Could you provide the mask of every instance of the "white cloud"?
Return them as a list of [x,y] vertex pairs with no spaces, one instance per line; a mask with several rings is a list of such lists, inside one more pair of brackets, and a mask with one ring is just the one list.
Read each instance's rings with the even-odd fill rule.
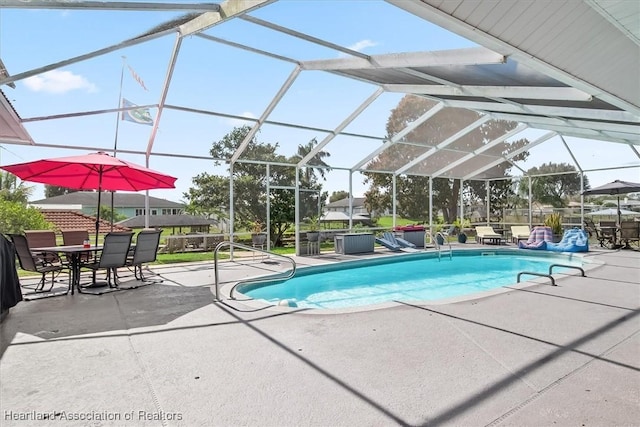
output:
[[96,92],[97,88],[95,84],[91,83],[84,77],[68,71],[53,70],[36,76],[30,77],[24,80],[24,84],[31,90],[35,92],[42,92],[54,94],[62,94],[74,90],[83,90],[87,92]]
[[349,49],[354,50],[360,52],[367,48],[376,46],[379,44],[368,39],[364,39],[364,40],[359,41],[354,44],[350,46],[348,46]]

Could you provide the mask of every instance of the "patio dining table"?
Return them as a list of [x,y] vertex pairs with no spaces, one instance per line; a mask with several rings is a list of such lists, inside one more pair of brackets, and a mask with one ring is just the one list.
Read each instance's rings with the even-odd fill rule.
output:
[[59,254],[67,255],[70,259],[71,273],[71,293],[74,294],[74,289],[77,289],[79,293],[83,293],[80,286],[81,258],[82,254],[90,253],[94,253],[94,254],[103,250],[103,245],[92,245],[88,246],[80,245],[60,245],[62,246],[40,247],[31,248],[31,252],[56,252]]

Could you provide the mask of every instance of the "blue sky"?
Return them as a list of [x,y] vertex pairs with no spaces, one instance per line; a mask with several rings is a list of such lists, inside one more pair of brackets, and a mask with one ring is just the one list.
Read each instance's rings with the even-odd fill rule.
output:
[[[123,58],[143,80],[148,90],[142,89],[125,67],[121,96],[139,105],[158,103],[175,37],[169,36],[59,69],[53,72],[17,82],[17,89],[2,88],[20,115],[26,118],[113,108],[118,106]],[[280,1],[256,11],[251,15],[372,55],[393,52],[427,51],[470,47],[474,44],[383,2],[382,1]],[[159,24],[182,14],[170,12],[115,12],[0,9],[0,56],[11,75],[98,49],[141,34]],[[292,71],[294,65],[195,37],[188,37],[183,41],[166,103],[255,118],[259,117]],[[376,90],[374,86],[321,72],[305,71],[298,78],[268,119],[321,128],[333,129]],[[76,147],[113,147],[116,140],[120,149],[145,150],[149,141],[151,127],[117,120],[115,113],[28,123],[26,128],[37,142],[47,144],[66,144]],[[212,141],[219,140],[241,121],[165,110],[152,149],[157,152],[207,156]],[[337,58],[340,54],[332,50],[279,34],[244,21],[236,20],[208,30],[207,34],[301,60]],[[210,161],[168,157],[151,157],[150,167],[177,176],[177,190],[153,190],[150,195],[180,201],[191,183],[191,177],[202,172],[224,174],[224,168],[214,168]],[[578,159],[586,169],[619,166],[621,158],[633,160],[628,147],[567,137],[567,142],[578,154]],[[345,131],[384,137],[386,120],[401,97],[397,94],[383,94],[359,117]],[[378,146],[379,142],[360,138],[338,137],[326,147],[332,156],[326,161],[336,167],[350,167]],[[288,156],[313,137],[323,140],[325,133],[265,125],[257,136],[261,141],[281,144],[280,154]],[[6,144],[0,151],[0,164],[10,164],[42,158],[85,153],[90,150],[35,149]],[[572,162],[561,142],[557,140],[534,148],[524,169],[550,160]],[[638,169],[588,173],[592,186],[618,179],[640,181]],[[335,170],[329,173],[325,186],[328,191],[347,190],[348,172]],[[366,189],[357,173],[354,177],[354,195],[361,196]],[[122,158],[144,164],[144,156],[118,154]],[[42,186],[37,185],[34,200],[43,197]],[[530,132],[531,139],[540,132]]]

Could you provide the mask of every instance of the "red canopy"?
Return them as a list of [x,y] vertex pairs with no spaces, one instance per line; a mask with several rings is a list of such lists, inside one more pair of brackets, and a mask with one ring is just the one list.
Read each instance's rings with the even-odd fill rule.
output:
[[176,178],[112,156],[103,152],[98,152],[85,155],[45,159],[0,167],[25,181],[36,182],[80,190],[135,191],[165,188],[175,188]]

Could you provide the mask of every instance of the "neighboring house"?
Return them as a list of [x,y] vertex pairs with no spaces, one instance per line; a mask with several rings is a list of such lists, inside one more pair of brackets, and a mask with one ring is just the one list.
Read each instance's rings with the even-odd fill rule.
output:
[[[214,220],[192,215],[182,214],[184,215],[153,215],[149,217],[149,228],[172,228],[175,235],[175,228],[178,228],[178,232],[182,233],[182,227],[187,228],[192,232],[196,231],[208,233],[211,226],[217,226],[218,222]],[[116,223],[120,226],[132,228],[143,228],[145,225],[146,216],[137,216]]]
[[[71,211],[79,211],[87,215],[95,215],[98,202],[98,193],[81,191],[30,202],[28,205],[42,209],[51,210],[53,209]],[[135,193],[120,193],[116,192],[114,195],[114,213],[125,216],[129,218],[142,215],[145,215],[145,194]],[[183,204],[149,196],[149,203],[150,215],[181,215],[185,209]],[[101,196],[101,205],[111,207],[111,192],[103,192]]]
[[[92,216],[86,215],[79,212],[52,210],[48,210],[40,209],[46,221],[53,223],[57,232],[61,231],[81,229],[86,230],[91,234],[95,233],[95,224],[96,218]],[[110,222],[101,218],[99,226],[99,233],[104,234],[110,232],[112,229]],[[128,231],[131,230],[127,227],[114,224],[113,231]]]
[[[342,212],[348,214],[349,212],[349,198],[345,198],[328,204],[324,208],[324,212]],[[365,198],[363,197],[360,198],[356,197],[353,200],[353,215],[369,215],[369,213],[365,206]]]

